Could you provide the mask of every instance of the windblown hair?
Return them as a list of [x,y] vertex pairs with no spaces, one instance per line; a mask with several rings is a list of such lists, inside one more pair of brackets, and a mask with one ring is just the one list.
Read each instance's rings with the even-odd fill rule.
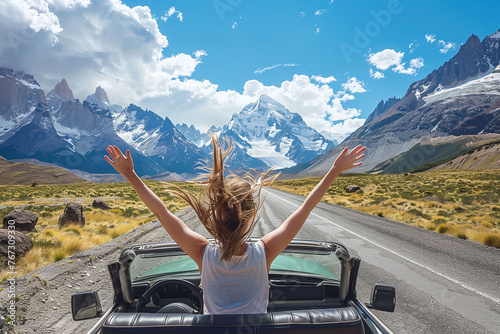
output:
[[263,203],[261,196],[261,189],[275,180],[278,175],[270,177],[271,169],[254,177],[247,173],[244,178],[232,174],[224,178],[224,168],[233,153],[234,147],[226,137],[227,147],[224,151],[217,135],[211,134],[211,140],[213,148],[213,166],[206,165],[203,169],[209,173],[202,176],[207,189],[198,198],[178,187],[174,187],[174,193],[188,202],[194,210],[202,223],[210,234],[214,237],[221,250],[221,260],[228,260],[240,250],[252,232],[259,217],[258,213]]

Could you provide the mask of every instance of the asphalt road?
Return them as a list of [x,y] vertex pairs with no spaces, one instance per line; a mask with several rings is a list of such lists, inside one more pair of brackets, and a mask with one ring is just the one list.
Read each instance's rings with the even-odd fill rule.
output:
[[[359,300],[368,303],[374,283],[385,283],[395,286],[397,297],[396,311],[392,313],[375,311],[376,315],[395,333],[475,333],[500,333],[500,250],[473,242],[445,235],[326,203],[320,203],[313,211],[297,236],[297,238],[339,241],[346,245],[352,255],[361,258],[361,264],[357,288]],[[278,226],[303,202],[303,197],[268,188],[268,193],[263,209],[262,216],[253,234],[260,237]]]

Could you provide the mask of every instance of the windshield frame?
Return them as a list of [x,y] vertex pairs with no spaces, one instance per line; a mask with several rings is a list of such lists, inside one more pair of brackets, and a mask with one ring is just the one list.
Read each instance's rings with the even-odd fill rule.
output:
[[[320,241],[300,239],[293,239],[281,254],[293,253],[298,254],[333,255],[337,257],[340,262],[341,268],[340,276],[338,280],[340,287],[340,294],[341,300],[345,300],[347,294],[349,282],[350,258],[348,250],[342,243],[329,241]],[[181,255],[187,255],[173,240],[159,243],[138,244],[124,250],[120,256],[120,259],[123,254],[132,255],[132,260],[138,255],[142,257],[150,258]],[[130,266],[133,261],[120,261],[123,272],[128,273],[125,275],[120,275],[122,289],[128,290],[132,290],[132,284],[145,281],[149,279],[156,279],[162,275],[148,277],[132,282],[132,278],[130,274]],[[290,271],[290,274],[299,275],[306,275],[306,272],[296,272]],[[249,238],[247,242],[257,242],[261,238]],[[132,291],[124,291],[124,294],[134,295]],[[211,237],[208,241],[212,242],[215,240]],[[195,275],[200,276],[199,270]],[[191,276],[195,272],[189,272]],[[270,274],[276,274],[276,272],[270,272]],[[326,276],[324,280],[329,280]],[[182,276],[182,273],[177,274]]]

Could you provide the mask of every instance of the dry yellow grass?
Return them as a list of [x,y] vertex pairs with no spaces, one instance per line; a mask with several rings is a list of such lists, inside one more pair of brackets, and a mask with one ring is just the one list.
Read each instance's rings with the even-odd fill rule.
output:
[[[500,230],[500,170],[490,170],[488,171],[438,171],[414,174],[409,177],[398,175],[347,174],[339,176],[334,182],[323,199],[324,201],[335,204],[435,231],[452,235],[460,238],[473,240],[499,248]],[[320,178],[279,181],[273,184],[274,188],[306,196],[316,185]],[[355,184],[362,188],[363,194],[354,193],[350,194],[345,192],[345,186]]]
[[[155,218],[127,183],[113,184],[99,184],[85,183],[85,184],[25,186],[9,186],[8,191],[3,191],[0,185],[0,205],[8,205],[6,209],[0,210],[0,217],[22,205],[38,214],[39,218],[36,228],[37,232],[27,233],[32,239],[34,246],[30,251],[16,259],[17,276],[21,276],[31,271],[64,259],[74,254],[110,241],[137,228]],[[86,221],[85,226],[71,225],[62,228],[58,227],[58,218],[63,212],[66,203],[72,201],[83,204]],[[188,205],[179,198],[169,195],[165,182],[145,181],[158,195],[172,212],[179,211]],[[104,198],[113,209],[109,210],[92,209],[91,204],[95,197]],[[188,183],[175,183],[180,187],[196,192],[201,191],[202,187]],[[0,267],[0,281],[8,277],[6,268]]]

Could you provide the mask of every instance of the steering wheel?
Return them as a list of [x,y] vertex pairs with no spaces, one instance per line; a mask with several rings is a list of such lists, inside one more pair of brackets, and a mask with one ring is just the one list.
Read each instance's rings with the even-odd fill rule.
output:
[[202,312],[203,306],[203,290],[198,286],[186,280],[182,279],[168,279],[157,282],[152,286],[139,298],[137,303],[135,312],[141,312],[143,308],[150,300],[152,296],[157,290],[166,285],[175,284],[181,285],[187,288],[198,301],[200,306],[200,312]]

